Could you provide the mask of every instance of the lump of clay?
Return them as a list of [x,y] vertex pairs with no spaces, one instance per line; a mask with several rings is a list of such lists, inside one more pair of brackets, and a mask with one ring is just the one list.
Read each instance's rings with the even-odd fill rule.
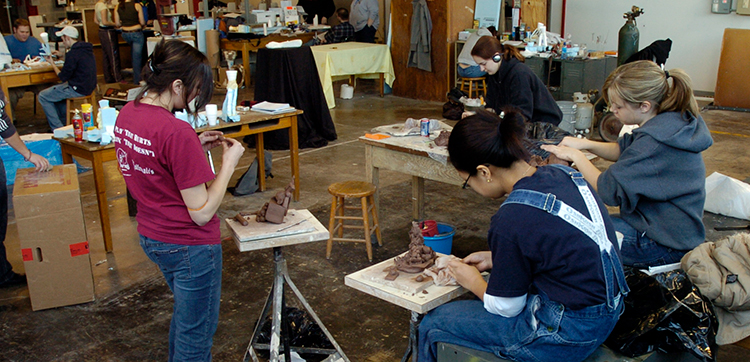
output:
[[280,191],[256,213],[256,222],[267,222],[279,224],[283,223],[286,214],[294,191],[294,178],[287,186],[285,189]]
[[529,165],[537,167],[552,164],[560,164],[566,166],[570,166],[570,162],[563,160],[559,158],[554,154],[550,153],[548,157],[545,159],[538,155],[532,155],[529,161]]
[[421,230],[417,222],[412,222],[412,227],[409,232],[410,238],[409,251],[401,257],[397,257],[394,261],[396,268],[400,271],[408,273],[420,273],[426,268],[431,267],[437,257],[437,254],[430,247],[425,245]]
[[434,141],[435,145],[438,146],[447,146],[451,132],[447,131],[442,131]]
[[429,268],[424,270],[424,274],[433,278],[435,285],[442,286],[453,286],[458,285],[457,281],[450,275],[447,268],[450,261],[455,260],[462,261],[462,259],[452,255],[438,257],[433,266]]

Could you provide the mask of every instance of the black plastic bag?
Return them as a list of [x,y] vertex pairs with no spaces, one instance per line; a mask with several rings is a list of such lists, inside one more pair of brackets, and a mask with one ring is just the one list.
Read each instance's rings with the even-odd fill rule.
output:
[[[314,320],[303,310],[292,307],[285,307],[284,312],[289,321],[290,347],[301,347],[323,349],[333,349],[334,347]],[[256,343],[269,344],[270,340],[272,327],[271,314],[269,314],[261,327],[260,332]]]
[[548,122],[525,122],[526,132],[526,138],[524,141],[524,145],[529,152],[533,155],[539,156],[543,159],[547,159],[549,157],[549,153],[541,148],[542,145],[549,144],[558,145],[564,137],[573,135]]
[[[248,169],[238,180],[235,187],[229,187],[228,190],[234,196],[243,196],[251,194],[255,192],[259,189],[258,172],[258,168],[259,166],[257,156],[251,164]],[[269,177],[274,178],[271,172],[272,166],[272,155],[269,151],[264,153],[265,177]]]
[[448,100],[443,106],[443,111],[442,115],[445,119],[456,120],[460,120],[464,110],[463,104],[459,103],[454,103]]
[[468,94],[457,87],[453,87],[447,94],[447,97],[449,101],[455,103],[461,104],[463,103],[459,100],[463,97],[469,98]]
[[702,361],[715,361],[717,348],[715,341],[718,324],[709,301],[701,295],[697,287],[692,284],[684,271],[680,269],[650,276],[636,269],[625,267],[627,283],[632,292],[624,299],[625,309],[613,331],[605,342],[608,347],[629,357],[634,357],[657,351],[670,352],[687,351]]

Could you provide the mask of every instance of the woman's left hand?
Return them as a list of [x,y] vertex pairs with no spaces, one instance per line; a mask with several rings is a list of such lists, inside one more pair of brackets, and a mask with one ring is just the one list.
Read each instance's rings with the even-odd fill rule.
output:
[[472,285],[483,279],[478,269],[471,265],[466,264],[459,260],[451,260],[448,265],[448,271],[460,285],[470,290],[473,290]]
[[40,155],[32,153],[30,153],[28,161],[35,165],[35,170],[39,172],[44,172],[49,171],[53,168],[52,167],[49,162],[46,158]]
[[206,131],[200,134],[199,138],[203,147],[204,151],[208,151],[213,148],[221,145],[223,141],[223,133],[220,131],[213,130],[209,131]]

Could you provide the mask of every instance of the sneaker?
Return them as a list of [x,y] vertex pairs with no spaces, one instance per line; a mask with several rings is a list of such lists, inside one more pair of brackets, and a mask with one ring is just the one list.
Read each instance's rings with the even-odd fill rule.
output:
[[0,288],[8,288],[27,284],[26,276],[21,274],[13,273],[12,277],[8,280],[1,284],[0,283]]

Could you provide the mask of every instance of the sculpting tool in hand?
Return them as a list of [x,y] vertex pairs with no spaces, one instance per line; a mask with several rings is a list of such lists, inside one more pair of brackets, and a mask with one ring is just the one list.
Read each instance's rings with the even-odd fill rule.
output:
[[297,222],[293,224],[289,225],[288,226],[277,229],[276,232],[279,232],[290,228],[298,225],[308,220],[309,219],[304,219],[302,220]]
[[743,230],[747,229],[750,230],[750,224],[749,224],[745,226],[734,226],[718,227],[714,227],[715,230],[719,231],[738,230]]

